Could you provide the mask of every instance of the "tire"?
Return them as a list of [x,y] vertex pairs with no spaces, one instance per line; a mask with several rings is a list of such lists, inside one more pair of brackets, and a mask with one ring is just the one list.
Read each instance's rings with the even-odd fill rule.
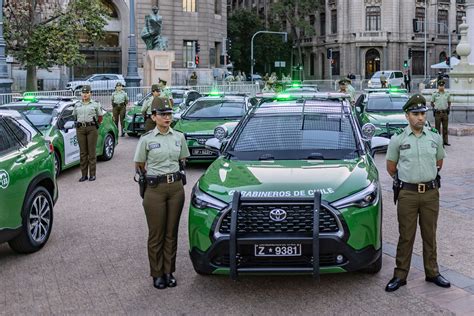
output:
[[113,136],[109,133],[108,133],[105,138],[103,144],[103,154],[98,158],[102,161],[108,161],[112,159],[114,154],[115,144],[115,140]]
[[55,176],[58,177],[61,172],[61,159],[59,155],[55,150],[54,153],[54,162],[55,172]]
[[22,230],[18,236],[9,242],[10,247],[15,251],[19,253],[30,253],[38,251],[45,245],[49,238],[53,224],[53,202],[50,194],[45,187],[39,186],[34,189],[26,198],[26,203],[24,204]]
[[361,271],[365,273],[373,274],[377,273],[381,270],[382,266],[382,254],[381,254],[378,259],[371,264],[367,267],[362,270]]

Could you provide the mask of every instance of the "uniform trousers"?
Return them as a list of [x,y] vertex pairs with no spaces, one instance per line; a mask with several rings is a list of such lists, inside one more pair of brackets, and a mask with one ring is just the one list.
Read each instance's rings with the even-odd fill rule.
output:
[[119,131],[123,131],[124,127],[124,121],[126,109],[126,105],[124,103],[123,105],[119,105],[113,106],[113,119],[117,127],[119,127],[119,119],[120,121],[120,127]]
[[437,223],[439,211],[439,193],[438,189],[432,189],[422,193],[402,189],[399,194],[397,211],[399,227],[399,237],[396,258],[396,267],[394,272],[394,276],[399,278],[405,280],[409,272],[418,219],[420,227],[423,244],[423,258],[425,273],[426,277],[436,277],[439,273],[437,261],[436,238]]
[[155,188],[148,186],[146,190],[143,201],[143,205],[145,212],[149,231],[148,238],[148,253],[151,275],[153,277],[160,277],[165,273],[174,273],[175,267],[177,248],[178,228],[185,197],[184,189],[182,181],[176,181],[172,183],[159,183]]
[[98,133],[96,126],[86,126],[84,127],[77,127],[77,137],[79,145],[80,151],[80,165],[82,176],[87,176],[89,171],[89,176],[96,176],[96,147],[97,143]]
[[448,143],[448,124],[449,116],[446,111],[436,111],[435,116],[435,127],[442,136],[443,138],[443,142],[444,144]]

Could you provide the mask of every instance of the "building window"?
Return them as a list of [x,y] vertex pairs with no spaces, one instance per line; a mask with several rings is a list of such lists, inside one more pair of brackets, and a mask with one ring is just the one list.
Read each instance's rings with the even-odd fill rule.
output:
[[333,34],[337,33],[337,10],[335,9],[333,10],[331,10],[331,33]]
[[315,68],[316,54],[312,53],[310,55],[310,76],[314,76],[315,74]]
[[335,76],[339,76],[340,74],[340,52],[338,51],[333,51],[332,68],[332,75]]
[[194,67],[195,63],[195,43],[196,41],[185,40],[183,43],[183,67],[186,68],[190,68]]
[[413,51],[412,56],[412,75],[423,75],[424,73],[424,52],[422,51]]
[[462,18],[466,16],[466,12],[462,11],[457,11],[456,14],[456,32],[459,33],[459,24],[460,26],[463,22]]
[[326,34],[326,14],[324,13],[320,13],[320,26],[321,36],[325,36]]
[[448,32],[449,27],[448,22],[448,11],[446,10],[439,10],[438,13],[438,22],[437,26],[438,34],[447,34]]
[[215,14],[217,15],[221,15],[222,8],[221,3],[222,5],[222,0],[216,0],[214,1],[215,5]]
[[366,8],[366,30],[369,31],[379,31],[381,27],[381,8],[378,6],[370,6]]
[[117,9],[113,3],[109,0],[101,0],[102,5],[105,10],[108,17],[117,19],[118,18],[118,14]]
[[183,0],[183,11],[186,12],[196,12],[196,0]]
[[420,32],[424,32],[424,28],[425,12],[425,8],[417,7],[415,13],[415,17],[417,21],[417,25],[418,29]]

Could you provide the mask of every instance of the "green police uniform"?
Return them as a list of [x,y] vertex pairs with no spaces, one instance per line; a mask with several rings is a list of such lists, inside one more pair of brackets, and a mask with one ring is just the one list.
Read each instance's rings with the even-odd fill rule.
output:
[[[436,247],[436,231],[439,208],[439,196],[438,185],[436,181],[437,171],[437,161],[442,160],[445,156],[441,137],[435,130],[425,127],[420,135],[415,135],[409,125],[403,131],[391,138],[387,151],[386,160],[397,163],[397,169],[399,180],[403,183],[399,194],[397,208],[399,228],[399,239],[397,248],[396,267],[393,276],[402,280],[406,280],[409,271],[414,241],[416,232],[417,220],[419,220],[423,245],[423,257],[426,276],[430,278],[435,277],[439,274]],[[421,112],[426,112],[425,99],[420,95],[413,95],[404,106],[404,111]]]
[[382,73],[380,77],[381,87],[382,88],[386,88],[387,86],[387,79],[384,73]]
[[120,129],[122,132],[122,137],[123,135],[123,131],[125,114],[127,105],[129,100],[128,96],[126,92],[122,90],[118,91],[119,90],[112,92],[111,102],[112,100],[112,106],[113,118],[116,125],[119,126],[119,118],[120,120]]
[[[97,102],[92,100],[86,104],[82,101],[77,102],[74,107],[73,112],[76,122],[77,137],[80,150],[80,165],[82,178],[87,178],[88,174],[95,179],[96,171],[96,149],[98,134],[97,128],[98,130],[99,117],[102,117],[102,110],[100,104]],[[91,92],[90,86],[84,86],[81,92]]]
[[355,104],[355,89],[350,85],[350,81],[347,79],[342,79],[338,81],[338,84],[341,86],[341,85],[345,85],[346,88],[344,92],[340,87],[339,92],[348,94],[350,96],[349,100],[352,105]]
[[[436,91],[432,93],[431,99],[431,103],[434,109],[435,123],[435,128],[440,131],[443,137],[443,143],[448,145],[448,126],[451,97],[450,93],[446,91],[442,92]],[[439,80],[438,83],[439,86],[445,86],[445,80]]]
[[[141,108],[141,112],[143,115],[145,120],[145,124],[144,128],[146,132],[147,132],[155,128],[155,124],[151,118],[151,107],[153,99],[153,95],[148,98],[148,99],[144,101],[142,106]],[[159,85],[157,84],[153,84],[151,88],[152,92],[155,91],[159,91],[161,90]]]
[[[186,158],[190,155],[185,138],[183,134],[170,128],[167,132],[163,133],[157,127],[141,136],[137,146],[134,158],[135,162],[146,163],[147,187],[143,201],[143,205],[146,215],[149,230],[148,241],[148,254],[151,273],[152,277],[157,278],[162,277],[164,273],[169,274],[175,271],[178,229],[180,217],[184,203],[184,190],[179,171],[179,160]],[[159,97],[155,97],[152,104],[154,110],[158,106],[157,113],[172,113],[171,107]]]

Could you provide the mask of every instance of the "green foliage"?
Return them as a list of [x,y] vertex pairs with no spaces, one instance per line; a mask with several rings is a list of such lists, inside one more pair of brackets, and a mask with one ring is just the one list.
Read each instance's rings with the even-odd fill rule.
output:
[[105,10],[100,0],[72,0],[62,5],[52,0],[7,0],[4,7],[5,37],[7,44],[7,52],[15,57],[25,66],[36,66],[40,68],[47,68],[57,65],[63,65],[70,66],[85,63],[84,57],[80,52],[81,40],[86,40],[94,41],[102,38],[104,34],[103,29],[107,23]]

